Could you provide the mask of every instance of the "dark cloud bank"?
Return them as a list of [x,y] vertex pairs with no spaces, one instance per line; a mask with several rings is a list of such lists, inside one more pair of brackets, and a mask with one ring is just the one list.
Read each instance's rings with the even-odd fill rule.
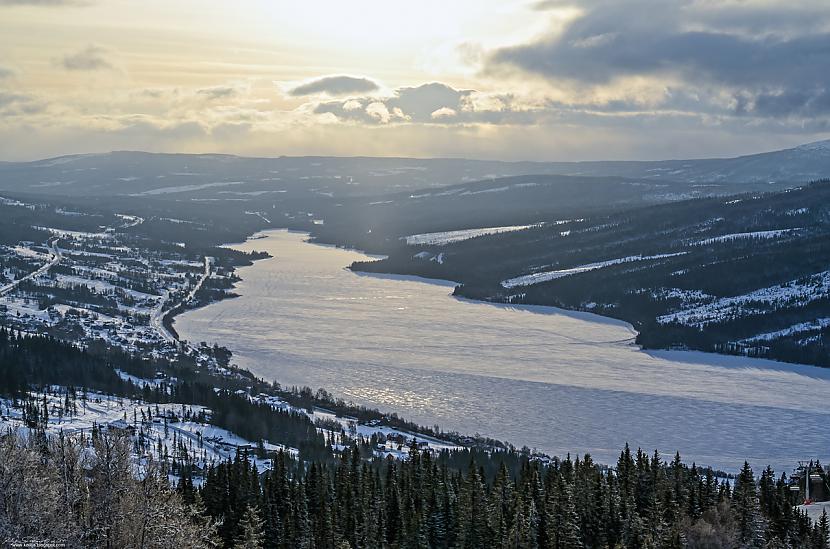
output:
[[[583,15],[570,24],[563,33],[544,37],[535,42],[494,51],[488,59],[488,71],[513,68],[548,78],[588,85],[607,84],[626,76],[670,76],[681,79],[687,88],[713,87],[726,91],[734,97],[733,114],[767,117],[814,116],[830,114],[830,21],[830,10],[824,2],[783,2],[778,6],[755,6],[745,3],[709,3],[680,0],[582,1]],[[536,5],[538,9],[551,8],[565,3],[547,1]]]

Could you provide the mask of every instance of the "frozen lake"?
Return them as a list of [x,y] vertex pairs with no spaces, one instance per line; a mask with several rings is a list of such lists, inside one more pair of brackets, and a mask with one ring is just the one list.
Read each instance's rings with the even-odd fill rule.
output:
[[635,332],[624,322],[551,308],[503,306],[453,299],[452,285],[408,278],[357,274],[344,269],[353,261],[367,259],[363,253],[307,243],[305,234],[273,230],[236,248],[268,251],[273,257],[240,270],[239,296],[177,317],[176,328],[184,339],[219,343],[233,350],[236,362],[259,376],[287,385],[322,387],[344,399],[394,412],[421,424],[490,436],[558,455],[590,452],[598,462],[614,463],[624,443],[671,455],[678,449],[685,460],[734,470],[746,459],[757,466],[771,464],[777,470],[790,470],[798,459],[830,458],[830,370],[751,359],[684,352],[644,352],[632,343]]

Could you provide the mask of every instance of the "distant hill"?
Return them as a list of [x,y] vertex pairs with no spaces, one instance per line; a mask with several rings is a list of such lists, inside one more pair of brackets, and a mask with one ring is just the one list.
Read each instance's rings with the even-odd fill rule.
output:
[[37,161],[0,163],[0,190],[55,195],[137,195],[176,199],[195,196],[224,198],[301,191],[322,195],[347,196],[380,194],[403,190],[426,189],[476,181],[523,175],[561,175],[591,177],[617,177],[692,185],[729,184],[802,183],[830,175],[830,141],[821,141],[790,149],[732,158],[653,161],[539,162],[507,162],[480,160],[353,157],[299,157],[253,158],[213,154],[163,154],[127,152],[65,156]]

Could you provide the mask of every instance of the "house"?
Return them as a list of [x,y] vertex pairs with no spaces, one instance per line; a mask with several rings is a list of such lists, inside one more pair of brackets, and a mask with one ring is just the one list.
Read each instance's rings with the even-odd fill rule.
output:
[[108,423],[106,427],[109,430],[133,434],[135,433],[135,427],[122,419],[118,419]]
[[398,433],[388,434],[387,439],[389,442],[401,445],[405,444],[407,441],[406,437],[402,434]]

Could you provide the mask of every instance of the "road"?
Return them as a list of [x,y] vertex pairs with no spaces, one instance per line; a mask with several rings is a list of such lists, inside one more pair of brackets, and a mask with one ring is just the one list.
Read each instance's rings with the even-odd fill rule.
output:
[[[0,287],[0,297],[5,296],[12,292],[24,281],[36,278],[46,273],[63,259],[61,252],[57,245],[59,237],[53,236],[47,242],[47,246],[50,252],[51,257],[49,261],[34,272],[4,286]],[[121,214],[116,214],[124,221],[124,225],[117,228],[124,229],[131,228],[141,224],[145,221],[143,217]],[[115,230],[115,227],[109,227],[99,234],[103,236],[107,233]]]
[[36,278],[44,274],[60,262],[63,257],[60,250],[57,245],[58,237],[53,237],[48,240],[47,245],[51,256],[49,261],[35,271],[0,288],[0,297],[4,296],[12,292],[24,281]]
[[177,337],[168,330],[164,324],[164,317],[168,312],[181,306],[191,301],[202,287],[204,283],[210,276],[213,261],[213,257],[204,256],[204,270],[202,276],[184,298],[171,306],[166,306],[169,299],[169,291],[165,291],[163,298],[153,310],[150,317],[150,325],[167,341],[176,345],[180,343]]

